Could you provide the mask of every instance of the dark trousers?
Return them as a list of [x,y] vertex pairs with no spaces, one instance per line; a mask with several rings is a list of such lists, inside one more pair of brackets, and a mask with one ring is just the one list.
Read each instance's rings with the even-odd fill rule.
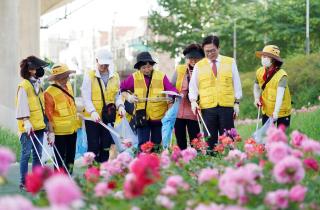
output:
[[[68,170],[70,174],[72,174],[76,148],[77,133],[72,133],[74,134],[66,135],[55,135],[55,145]],[[61,160],[58,155],[56,150],[54,150],[56,158],[57,158],[58,165],[60,168],[64,168]]]
[[96,155],[95,160],[98,162],[104,162],[108,160],[109,158],[109,151],[110,147],[113,142],[113,141],[112,137],[109,131],[101,125],[92,121],[88,120],[85,120],[85,124],[87,136],[88,148],[88,152],[92,152]]
[[[209,131],[211,135],[211,136],[208,140],[208,142],[210,149],[213,149],[216,144],[217,144],[218,140],[218,134],[221,135],[223,134],[225,129],[229,130],[234,127],[234,122],[233,115],[234,111],[233,107],[224,107],[218,106],[213,108],[203,109],[201,110],[203,118]],[[208,136],[206,129],[204,129],[205,135]]]
[[[279,127],[279,125],[284,125],[286,128],[290,126],[290,121],[291,115],[288,116],[279,118],[278,118],[276,122],[274,122],[278,125],[276,126]],[[269,116],[265,115],[263,115],[262,118],[262,124],[264,125],[267,121],[269,118]]]
[[192,140],[197,137],[197,135],[200,131],[199,127],[198,122],[194,120],[184,119],[177,118],[175,124],[175,134],[177,142],[178,145],[181,150],[183,150],[187,148],[187,135],[186,137],[187,129],[188,131],[189,138],[190,144]]
[[154,143],[159,145],[160,143],[161,145],[162,137],[162,126],[161,122],[154,123],[150,122],[147,125],[143,127],[138,127],[137,130],[139,145],[139,149],[140,147],[140,146],[150,140]]

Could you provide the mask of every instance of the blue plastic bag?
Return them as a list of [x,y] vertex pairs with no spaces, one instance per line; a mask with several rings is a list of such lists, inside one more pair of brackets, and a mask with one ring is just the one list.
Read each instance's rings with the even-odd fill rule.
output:
[[266,133],[269,128],[273,123],[273,122],[272,118],[269,118],[264,125],[253,133],[252,138],[256,140],[255,141],[259,144],[265,144],[265,139]]
[[88,146],[87,142],[87,138],[84,126],[83,127],[77,130],[77,137],[76,148],[76,152],[75,159],[77,159],[82,156],[83,156],[84,153],[87,152]]

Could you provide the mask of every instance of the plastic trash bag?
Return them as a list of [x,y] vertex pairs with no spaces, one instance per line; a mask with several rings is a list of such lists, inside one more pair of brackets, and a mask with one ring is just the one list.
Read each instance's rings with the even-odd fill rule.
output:
[[[48,133],[44,132],[43,139],[43,143],[42,154],[41,159],[42,163],[44,163],[48,161],[52,161],[51,160],[50,158],[54,159],[54,154],[53,147],[49,145],[47,140],[48,136],[47,138],[47,134]],[[45,150],[49,153],[51,157],[49,157],[47,153],[46,154]]]
[[117,125],[114,128],[114,129],[120,136],[118,137],[111,132],[110,132],[119,153],[120,153],[126,150],[131,149],[126,147],[125,143],[131,142],[133,148],[137,148],[138,146],[138,138],[137,136],[132,130],[127,119],[126,118],[122,118],[121,122]]
[[84,122],[82,128],[78,129],[77,132],[76,150],[75,160],[76,159],[80,157],[86,152],[87,152],[88,146],[87,141],[86,130],[85,132]]
[[264,125],[253,133],[252,138],[255,139],[256,142],[260,144],[265,144],[265,139],[266,133],[269,128],[273,123],[273,122],[272,118],[269,118]]

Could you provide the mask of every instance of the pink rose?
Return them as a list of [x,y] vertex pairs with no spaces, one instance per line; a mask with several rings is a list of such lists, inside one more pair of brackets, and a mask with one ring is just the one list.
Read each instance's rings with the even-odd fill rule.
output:
[[199,184],[201,184],[205,182],[209,181],[213,179],[218,179],[219,175],[219,173],[217,169],[205,168],[206,169],[202,169],[199,174],[198,179]]
[[305,197],[305,195],[308,189],[305,187],[301,185],[297,185],[292,188],[291,189],[289,193],[289,197],[291,201],[298,202],[303,202],[303,201]]
[[92,152],[86,152],[85,154],[84,152],[83,159],[83,164],[86,165],[91,165],[93,162],[96,155]]
[[10,150],[4,147],[0,147],[0,176],[5,176],[7,174],[10,164],[14,162],[15,161],[15,157],[14,153]]
[[306,168],[307,169],[311,169],[317,172],[319,170],[319,166],[317,160],[316,160],[312,158],[307,158],[304,160],[303,161]]

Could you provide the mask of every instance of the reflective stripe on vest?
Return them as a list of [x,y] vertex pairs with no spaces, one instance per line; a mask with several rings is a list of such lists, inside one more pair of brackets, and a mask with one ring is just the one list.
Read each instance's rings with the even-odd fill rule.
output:
[[[23,88],[26,92],[28,100],[29,110],[30,108],[30,114],[29,119],[31,123],[34,130],[40,130],[45,128],[46,126],[44,122],[43,112],[42,111],[39,99],[39,97],[41,101],[43,106],[44,106],[44,102],[43,93],[41,88],[38,97],[35,93],[34,87],[32,85],[28,80],[23,80],[18,86],[18,88]],[[25,132],[23,120],[19,120],[17,121],[18,127],[18,131],[22,133]],[[18,103],[18,99],[16,95],[16,106]]]
[[[97,78],[95,75],[95,70],[93,70],[89,72],[89,76],[91,80],[91,99],[97,113],[99,113],[100,117],[101,117],[102,108],[103,106],[103,102],[101,94],[101,92]],[[118,73],[115,72],[113,77],[109,78],[107,85],[107,86],[104,91],[104,95],[106,103],[107,104],[111,103],[115,103],[115,98],[116,96],[119,92],[120,81]],[[83,114],[87,117],[90,117],[90,113],[86,112]],[[100,80],[101,82],[102,90],[104,86],[102,80]]]
[[228,57],[224,56],[220,56],[221,58],[220,66],[217,67],[218,71],[218,78],[216,78],[211,67],[207,58],[203,59],[196,64],[198,67],[198,82],[199,86],[200,108],[203,109],[215,107],[219,105],[225,107],[233,107],[235,99],[234,94],[232,68],[233,58]]
[[[277,90],[279,82],[283,76],[287,76],[287,74],[283,69],[279,69],[265,87],[264,91],[262,93],[262,102],[263,104],[262,109],[262,113],[268,115],[266,116],[272,117],[274,111],[276,100]],[[278,114],[278,117],[285,117],[290,115],[291,111],[291,98],[290,91],[288,86],[287,84],[285,91],[282,103],[280,110]],[[262,67],[257,70],[256,75],[260,89],[264,83],[263,77],[265,72],[265,71],[264,67]]]
[[[165,94],[161,94],[160,92],[164,90],[163,81],[165,74],[157,70],[153,70],[153,73],[151,83],[149,89],[149,94],[148,98],[165,97]],[[147,119],[155,120],[159,120],[163,118],[164,115],[167,110],[168,106],[166,101],[160,101],[158,102],[147,102],[147,109],[146,111],[147,115]],[[137,71],[133,73],[134,83],[134,94],[136,94],[138,98],[144,98],[146,97],[147,87],[144,79],[144,75],[139,71]],[[145,109],[145,102],[138,102],[137,105],[136,110],[140,110]]]
[[175,85],[178,91],[180,92],[182,88],[183,81],[186,74],[187,69],[187,65],[183,64],[185,65],[178,65],[176,70],[177,72],[177,78],[176,83]]
[[[79,120],[76,113],[76,107],[74,101],[72,101],[72,99],[70,104],[68,99],[71,98],[68,96],[59,89],[58,88],[53,86],[49,86],[45,92],[51,95],[53,99],[55,107],[54,106],[54,111],[52,115],[52,122],[53,128],[55,135],[67,135],[75,133],[80,126],[79,125]],[[73,91],[70,83],[68,82],[67,85],[68,91],[73,97]]]

